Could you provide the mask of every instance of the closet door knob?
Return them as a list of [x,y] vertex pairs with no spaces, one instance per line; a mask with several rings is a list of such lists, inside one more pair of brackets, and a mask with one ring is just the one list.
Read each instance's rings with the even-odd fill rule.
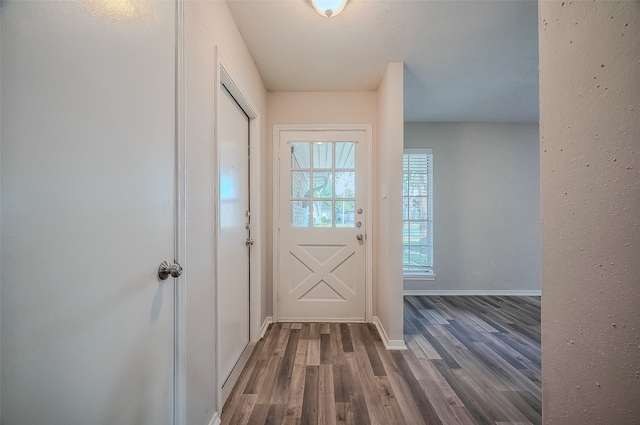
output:
[[160,280],[166,280],[170,275],[174,278],[178,278],[183,272],[182,266],[178,263],[172,263],[172,264],[167,261],[163,261],[160,265],[158,271],[158,276]]

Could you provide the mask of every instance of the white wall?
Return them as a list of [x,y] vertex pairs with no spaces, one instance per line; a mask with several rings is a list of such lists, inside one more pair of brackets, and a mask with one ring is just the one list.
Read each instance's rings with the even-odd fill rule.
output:
[[640,61],[640,2],[628,1],[543,1],[539,3],[541,172],[542,214],[542,300],[543,422],[548,425],[611,424],[640,424]]
[[[372,137],[374,147],[376,142],[377,120],[377,92],[269,92],[268,97],[268,145],[269,157],[268,178],[264,179],[269,188],[267,196],[269,200],[268,209],[270,216],[267,223],[273,223],[272,189],[273,185],[273,124],[373,124],[373,133]],[[272,285],[269,286],[267,297],[270,301],[267,312],[272,315],[273,298]],[[269,273],[273,273],[271,249],[269,247]],[[269,246],[272,247],[273,233],[269,225]]]
[[376,232],[373,243],[376,250],[374,280],[375,291],[374,295],[374,313],[383,329],[384,337],[393,345],[403,347],[402,250],[402,166],[403,144],[403,63],[395,62],[389,64],[378,89],[378,137],[376,167],[377,180],[374,189],[376,211]]
[[433,149],[434,163],[433,189],[434,197],[434,280],[404,280],[404,290],[472,291],[540,291],[539,150],[538,124],[426,123],[406,123],[405,128],[405,147],[428,147]]
[[[260,138],[266,146],[265,130],[266,92],[259,75],[225,2],[221,1],[190,1],[186,2],[185,27],[186,97],[187,189],[187,235],[188,241],[185,271],[187,278],[187,424],[207,424],[216,412],[217,384],[215,357],[215,287],[214,202],[213,195],[216,182],[216,171],[214,167],[214,79],[216,71],[214,67],[214,47],[218,46],[232,73],[255,104],[261,117],[260,127]],[[270,288],[271,277],[267,274],[268,266],[263,265],[260,276],[251,279],[260,278],[262,287],[262,321],[266,316],[266,307],[271,307],[265,295]],[[261,149],[257,161],[252,161],[252,174],[258,176],[266,166],[266,149]],[[256,193],[252,191],[252,212],[266,211],[266,197],[256,198]],[[252,236],[264,251],[271,248],[267,243],[266,226],[261,226],[261,233]],[[262,185],[262,194],[267,192],[267,181],[263,178]],[[255,213],[252,222],[267,219]]]

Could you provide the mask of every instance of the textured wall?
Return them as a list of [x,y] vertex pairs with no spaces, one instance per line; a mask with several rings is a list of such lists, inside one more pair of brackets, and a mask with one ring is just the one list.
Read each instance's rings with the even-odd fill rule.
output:
[[586,424],[640,424],[640,83],[640,1],[557,2],[543,1],[539,5],[541,136],[541,196],[543,228],[542,281],[543,412],[545,424],[579,425]]
[[539,148],[538,124],[454,123],[406,123],[405,128],[405,147],[432,147],[434,158],[434,271],[436,275],[434,280],[405,280],[404,290],[495,291],[540,291]]
[[[186,132],[187,157],[187,251],[185,268],[187,299],[187,424],[208,424],[216,410],[217,384],[215,352],[216,337],[215,330],[215,272],[214,205],[213,192],[217,183],[214,165],[214,97],[215,83],[214,49],[217,45],[235,76],[256,105],[257,112],[263,116],[261,134],[265,133],[266,92],[259,75],[225,2],[215,1],[185,1]],[[266,244],[266,226],[262,226],[260,234],[252,235],[265,253]],[[265,304],[265,288],[270,282],[263,265],[262,276],[251,276],[260,279],[263,286],[261,295]],[[254,196],[251,203],[255,213],[258,202],[262,206],[266,200],[262,196],[257,202]],[[265,166],[266,152],[262,150],[260,165]],[[252,163],[252,172],[259,173],[257,162]],[[262,311],[261,322],[266,314]]]
[[404,121],[403,106],[403,62],[394,62],[389,64],[378,89],[378,121],[379,131],[377,149],[377,167],[373,170],[377,177],[377,185],[374,189],[376,211],[374,245],[377,257],[375,257],[374,282],[377,302],[373,310],[387,334],[388,338],[401,346],[403,338],[402,275],[402,166]]

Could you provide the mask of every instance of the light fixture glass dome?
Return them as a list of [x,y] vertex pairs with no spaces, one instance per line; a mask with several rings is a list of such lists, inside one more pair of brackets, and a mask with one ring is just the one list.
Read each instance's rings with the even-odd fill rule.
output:
[[326,17],[332,17],[337,15],[342,12],[348,0],[311,0],[312,5],[319,14]]

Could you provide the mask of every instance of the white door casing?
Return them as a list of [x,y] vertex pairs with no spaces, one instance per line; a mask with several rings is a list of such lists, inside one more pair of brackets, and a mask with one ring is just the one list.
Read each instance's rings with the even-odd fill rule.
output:
[[[220,179],[223,159],[222,132],[226,123],[220,112],[224,99],[230,92],[236,104],[245,112],[244,125],[249,121],[248,143],[250,148],[248,153],[250,170],[247,185],[252,211],[249,229],[243,229],[245,233],[241,242],[245,254],[248,248],[243,244],[248,236],[256,241],[249,251],[249,295],[247,300],[249,311],[249,343],[233,368],[230,376],[223,372],[223,351],[226,345],[223,341],[225,331],[234,331],[234,328],[226,329],[225,320],[221,317],[227,307],[224,293],[225,289],[221,287],[221,268],[224,252],[229,247],[221,238],[220,218],[222,213],[220,202],[215,202],[214,210],[216,227],[216,251],[214,265],[216,269],[216,329],[217,339],[216,350],[218,381],[217,411],[221,411],[222,407],[259,337],[261,314],[261,251],[259,235],[261,234],[260,181],[260,151],[261,119],[259,111],[248,92],[243,88],[239,74],[235,74],[217,46],[214,48],[215,78],[214,104],[216,113],[214,117],[214,148],[216,176],[218,182],[215,187],[214,199],[218,200],[221,195]],[[247,155],[247,140],[245,136],[243,153],[246,163]],[[241,220],[245,220],[244,211]]]
[[278,207],[276,222],[278,228],[277,239],[275,316],[278,321],[366,321],[369,317],[370,293],[367,275],[367,211],[369,207],[367,199],[367,146],[369,138],[368,128],[356,129],[350,128],[290,129],[276,128],[273,135],[279,146],[277,165],[279,183],[275,203]]
[[221,367],[220,373],[221,383],[225,383],[249,342],[249,246],[246,241],[250,240],[249,173],[248,148],[249,136],[249,122],[247,116],[227,90],[221,86],[218,109],[219,177],[219,270],[218,275],[220,304],[219,305],[220,346],[219,351]]

